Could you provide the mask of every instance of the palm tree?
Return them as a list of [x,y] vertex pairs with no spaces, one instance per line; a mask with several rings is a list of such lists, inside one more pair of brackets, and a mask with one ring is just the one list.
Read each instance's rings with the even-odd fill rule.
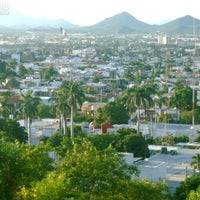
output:
[[33,92],[32,90],[28,90],[26,94],[25,95],[21,95],[21,110],[24,115],[24,116],[27,120],[27,124],[28,128],[27,126],[28,134],[28,144],[31,145],[31,119],[34,117],[38,110],[37,109],[40,102],[40,98],[36,97],[33,96]]
[[168,103],[169,99],[165,93],[165,91],[163,90],[158,90],[157,89],[156,94],[154,98],[155,105],[160,109],[164,106],[168,107],[169,106]]
[[125,101],[125,105],[131,114],[135,111],[137,110],[137,132],[139,135],[140,127],[140,109],[142,108],[146,109],[148,105],[149,106],[152,106],[153,104],[153,100],[151,96],[155,91],[155,86],[147,83],[148,84],[143,84],[130,88],[129,89],[125,91],[123,99],[124,97]]
[[200,155],[198,152],[196,155],[192,157],[192,160],[190,164],[193,168],[194,172],[196,170],[200,171]]
[[70,81],[67,88],[67,102],[70,107],[71,113],[71,123],[70,134],[72,138],[73,136],[73,128],[74,114],[76,111],[79,105],[80,108],[82,103],[83,102],[84,94],[84,93],[82,89],[80,89],[80,85],[79,83],[74,81]]
[[11,70],[15,71],[16,69],[17,64],[17,60],[15,59],[11,59],[8,64],[8,66]]
[[53,107],[55,108],[56,112],[59,117],[59,126],[60,134],[62,131],[62,125],[63,127],[63,131],[65,135],[66,133],[66,120],[67,114],[68,114],[70,109],[67,102],[67,86],[66,82],[63,82],[63,83],[59,89],[59,90],[54,93],[54,97],[49,100],[52,101],[53,101]]
[[1,97],[0,98],[0,112],[3,118],[6,119],[9,115],[10,114],[12,113],[14,109],[14,105],[10,103],[9,102],[10,95],[6,95]]

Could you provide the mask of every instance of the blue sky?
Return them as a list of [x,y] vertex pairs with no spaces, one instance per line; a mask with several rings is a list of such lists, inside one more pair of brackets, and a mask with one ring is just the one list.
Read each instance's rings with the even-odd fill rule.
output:
[[172,20],[186,15],[190,15],[199,19],[200,19],[199,4],[199,0],[47,0],[0,0],[0,3],[6,1],[10,3],[10,8],[16,8],[22,12],[29,15],[34,17],[59,18],[63,18],[69,22],[79,25],[92,25],[116,14],[126,11],[130,13],[131,15],[144,22],[151,24],[167,20]]

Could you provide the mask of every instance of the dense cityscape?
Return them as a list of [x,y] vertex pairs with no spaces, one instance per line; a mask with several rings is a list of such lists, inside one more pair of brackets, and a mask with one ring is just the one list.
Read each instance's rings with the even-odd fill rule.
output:
[[8,31],[0,34],[0,159],[0,199],[131,199],[198,199],[200,192],[200,179],[199,175],[200,165],[199,143],[200,139],[199,131],[200,127],[200,91],[199,36],[191,34],[168,34],[161,32],[122,34],[95,34],[88,32],[67,32],[60,27],[54,30],[32,30]]

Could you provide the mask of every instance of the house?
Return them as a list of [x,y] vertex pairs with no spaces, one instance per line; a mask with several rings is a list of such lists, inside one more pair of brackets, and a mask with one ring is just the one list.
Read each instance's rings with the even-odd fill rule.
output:
[[100,102],[87,102],[87,101],[83,103],[81,107],[81,112],[86,115],[90,114],[90,113],[94,114],[96,113],[98,108],[103,107],[107,104],[106,103]]

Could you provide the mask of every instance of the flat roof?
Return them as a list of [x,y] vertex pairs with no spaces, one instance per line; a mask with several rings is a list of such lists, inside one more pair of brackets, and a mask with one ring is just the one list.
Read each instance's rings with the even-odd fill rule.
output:
[[189,142],[187,143],[181,142],[176,144],[175,145],[175,146],[182,147],[199,147],[200,149],[200,143],[195,142],[191,143]]
[[165,149],[166,147],[168,151],[174,150],[177,151],[178,149],[179,148],[175,146],[171,146],[157,145],[148,145],[149,150],[153,150],[162,151],[160,150],[164,147]]

